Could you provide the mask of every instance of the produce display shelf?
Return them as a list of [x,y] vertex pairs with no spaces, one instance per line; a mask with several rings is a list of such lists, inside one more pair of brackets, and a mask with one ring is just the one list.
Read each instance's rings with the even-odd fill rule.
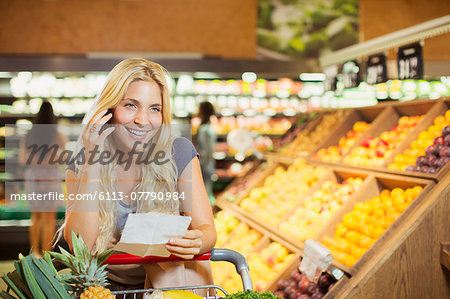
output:
[[[285,240],[272,232],[267,230],[267,228],[262,225],[244,217],[238,213],[222,202],[218,205],[221,209],[226,211],[231,214],[250,227],[261,233],[263,236],[259,242],[255,246],[253,252],[259,252],[272,241],[278,242],[285,247],[291,252],[295,254],[294,258],[272,279],[270,281],[262,291],[265,292],[270,291],[272,292],[276,290],[279,281],[289,276],[293,270],[298,269],[303,256],[302,251]],[[332,289],[326,294],[324,298],[333,298],[335,293],[345,286],[349,279],[345,274],[337,281]],[[227,243],[237,235],[233,231],[223,243],[225,248]],[[340,264],[332,260],[332,265],[337,268],[343,270]]]
[[404,220],[412,214],[418,205],[425,199],[427,195],[435,185],[434,181],[417,178],[412,178],[380,173],[371,173],[368,177],[363,187],[355,198],[342,207],[334,216],[333,218],[315,238],[316,241],[321,242],[324,237],[332,237],[336,229],[337,225],[341,222],[344,215],[352,210],[356,203],[361,203],[371,199],[376,196],[379,196],[383,189],[387,189],[391,190],[395,188],[407,189],[420,185],[423,189],[419,195],[407,206],[395,220],[371,246],[367,250],[357,261],[352,267],[348,267],[336,261],[338,267],[353,276],[361,267],[371,259],[374,254],[386,240],[390,238],[394,231],[402,224]]
[[331,146],[337,145],[341,137],[345,136],[347,132],[351,130],[356,122],[364,121],[370,124],[370,126],[361,136],[356,139],[355,144],[360,144],[360,142],[374,130],[374,128],[378,127],[383,119],[383,115],[387,113],[386,107],[382,106],[373,106],[375,107],[370,107],[354,109],[349,109],[349,113],[342,120],[329,135],[326,139],[317,146],[313,152],[314,153],[323,148],[327,148]]
[[[246,257],[249,262],[249,256],[253,253],[259,253],[265,248],[272,242],[276,242],[280,244],[287,249],[290,253],[294,255],[280,271],[271,279],[266,283],[264,288],[260,289],[260,291],[266,291],[275,289],[278,282],[284,276],[288,275],[289,271],[294,265],[299,263],[301,255],[299,249],[286,242],[282,239],[268,231],[264,228],[249,221],[233,211],[219,204],[218,206],[238,219],[242,223],[246,224],[251,229],[255,230],[263,236],[261,238],[252,249],[246,256]],[[236,230],[233,230],[224,240],[220,245],[224,248],[227,248],[228,244],[238,237]],[[255,286],[256,286],[258,282],[254,282]],[[235,275],[235,273],[233,272],[230,274]]]

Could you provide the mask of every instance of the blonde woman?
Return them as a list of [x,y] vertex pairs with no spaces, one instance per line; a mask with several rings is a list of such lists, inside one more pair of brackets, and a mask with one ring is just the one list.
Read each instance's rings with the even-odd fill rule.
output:
[[[91,194],[101,191],[111,197],[121,198],[121,200],[103,200],[97,201],[69,200],[64,228],[64,236],[71,247],[71,230],[82,236],[89,249],[102,251],[113,246],[119,239],[129,213],[160,212],[192,216],[191,226],[183,237],[170,239],[166,247],[171,254],[187,259],[210,250],[214,247],[216,240],[216,233],[207,193],[203,184],[198,155],[191,142],[184,138],[172,138],[170,126],[171,118],[169,95],[165,69],[158,64],[142,59],[133,58],[124,60],[115,66],[108,76],[106,83],[91,110],[82,121],[86,126],[79,140],[82,156],[77,155],[68,166],[66,172],[66,183],[69,196]],[[122,289],[139,285],[143,282],[146,274],[146,287],[162,287],[212,283],[209,263],[200,262],[180,262],[174,263],[149,265],[145,267],[139,266],[108,266],[109,278],[114,286]],[[169,198],[162,200],[131,200],[139,191],[161,193],[170,197],[174,194],[183,194],[184,200]],[[139,163],[143,156],[154,163]]]

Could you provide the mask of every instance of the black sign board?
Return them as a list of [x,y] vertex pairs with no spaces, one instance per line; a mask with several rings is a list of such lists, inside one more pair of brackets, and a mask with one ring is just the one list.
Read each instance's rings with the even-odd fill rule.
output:
[[358,62],[354,61],[347,61],[343,66],[342,74],[343,76],[343,82],[344,88],[351,88],[356,87],[359,85],[360,81],[360,75],[359,77],[360,70]]
[[326,78],[324,82],[324,90],[327,91],[332,91],[336,90],[337,86],[337,77],[338,67],[336,66],[331,66],[324,69],[324,73],[326,77]]
[[386,56],[383,52],[379,54],[369,56],[367,61],[366,76],[366,80],[368,84],[376,84],[384,82],[388,81],[387,80],[387,75]]
[[400,80],[405,79],[419,79],[423,77],[423,57],[422,46],[419,42],[398,48],[398,76]]

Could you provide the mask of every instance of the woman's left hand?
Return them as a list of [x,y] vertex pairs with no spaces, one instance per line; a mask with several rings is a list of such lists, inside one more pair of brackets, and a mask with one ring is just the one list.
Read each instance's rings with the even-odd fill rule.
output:
[[172,254],[176,256],[180,257],[184,259],[192,259],[194,256],[199,254],[203,243],[202,239],[203,233],[197,229],[192,230],[187,230],[183,237],[179,238],[174,238],[170,239],[166,245],[167,250]]

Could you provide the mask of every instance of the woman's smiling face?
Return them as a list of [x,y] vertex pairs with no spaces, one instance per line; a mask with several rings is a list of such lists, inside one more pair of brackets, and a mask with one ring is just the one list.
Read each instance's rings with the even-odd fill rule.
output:
[[115,140],[127,149],[132,149],[134,144],[139,141],[140,145],[135,148],[141,150],[143,145],[150,141],[153,136],[157,133],[162,124],[162,100],[160,87],[156,82],[139,80],[131,83],[128,87],[122,99],[119,103],[113,110],[113,115],[111,123],[118,125],[113,133]]

